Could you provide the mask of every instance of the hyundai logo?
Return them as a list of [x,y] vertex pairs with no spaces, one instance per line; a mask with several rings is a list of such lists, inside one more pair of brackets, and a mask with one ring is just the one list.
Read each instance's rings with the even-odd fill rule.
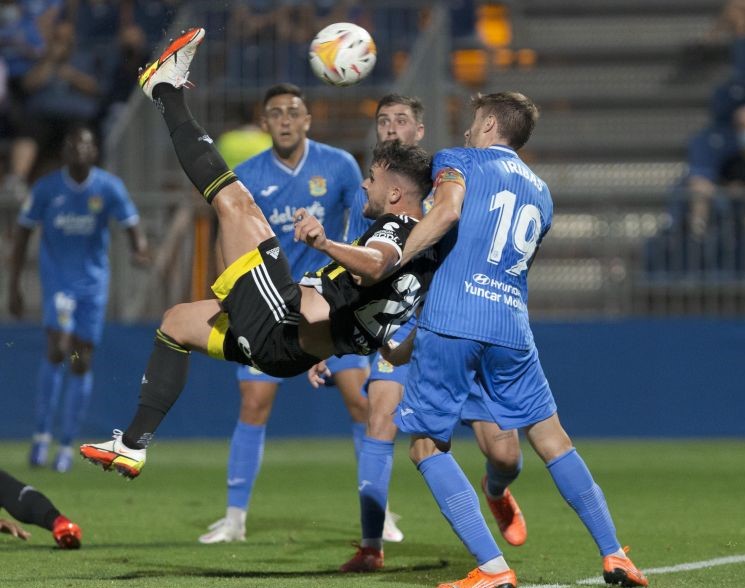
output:
[[482,285],[486,285],[490,283],[491,279],[487,276],[484,274],[479,273],[473,275],[473,279],[477,284]]

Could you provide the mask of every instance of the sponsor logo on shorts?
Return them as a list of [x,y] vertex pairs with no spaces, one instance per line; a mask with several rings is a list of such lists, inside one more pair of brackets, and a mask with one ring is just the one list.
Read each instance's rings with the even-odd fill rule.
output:
[[243,335],[237,338],[237,342],[241,350],[248,359],[252,359],[252,355],[250,345],[246,338]]
[[400,415],[401,417],[405,417],[411,414],[414,414],[415,411],[411,408],[402,408],[400,411]]

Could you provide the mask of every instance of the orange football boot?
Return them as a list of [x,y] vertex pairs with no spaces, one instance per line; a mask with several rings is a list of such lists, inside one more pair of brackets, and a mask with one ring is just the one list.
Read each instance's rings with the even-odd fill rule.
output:
[[[610,555],[603,558],[603,578],[607,584],[622,586],[628,588],[648,586],[648,580],[644,575],[633,563],[628,557],[621,557],[614,555]],[[628,553],[630,547],[623,547],[624,553]]]
[[489,508],[497,523],[500,531],[505,540],[510,544],[514,546],[519,546],[525,543],[527,536],[527,526],[518,504],[508,489],[506,489],[502,497],[496,498],[491,497],[487,492],[487,477],[483,476],[481,486]]

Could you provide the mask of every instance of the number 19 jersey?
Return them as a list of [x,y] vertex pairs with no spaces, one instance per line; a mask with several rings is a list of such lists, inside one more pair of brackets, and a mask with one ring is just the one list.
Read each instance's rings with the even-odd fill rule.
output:
[[536,251],[552,222],[553,205],[547,185],[530,170],[512,149],[498,144],[487,148],[457,148],[442,150],[436,154],[433,164],[433,178],[444,168],[453,168],[464,174],[466,191],[459,224],[440,241],[439,252],[442,262],[433,279],[419,323],[422,327],[440,334],[471,339],[521,350],[530,349],[534,344],[527,311],[528,296],[527,273]]

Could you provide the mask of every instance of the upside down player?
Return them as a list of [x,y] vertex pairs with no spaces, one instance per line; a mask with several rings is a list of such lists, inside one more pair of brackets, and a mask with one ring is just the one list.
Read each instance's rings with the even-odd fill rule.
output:
[[[343,236],[345,212],[350,209],[362,180],[358,165],[350,153],[307,138],[312,121],[302,91],[292,84],[282,83],[269,87],[264,94],[261,126],[271,135],[272,147],[237,165],[234,170],[237,177],[256,198],[255,203],[263,212],[287,257],[295,280],[299,280],[306,271],[312,270],[330,261],[323,253],[294,240],[293,211],[303,207],[320,220],[329,239],[338,240]],[[283,380],[266,374],[251,366],[239,366],[237,372],[241,402],[238,419],[231,440],[227,471],[227,507],[225,516],[210,526],[209,531],[199,537],[200,543],[209,544],[222,542],[241,541],[245,539],[247,510],[255,482],[258,477],[264,450],[266,428],[278,389]],[[369,372],[368,358],[350,355],[329,360],[337,373],[335,381],[352,420],[352,434],[356,455],[364,431],[367,399],[358,393]]]
[[139,406],[131,425],[123,432],[116,430],[112,441],[81,446],[82,457],[130,477],[137,477],[146,460],[146,448],[160,422],[178,397],[186,381],[190,350],[197,350],[212,357],[253,365],[265,373],[280,377],[296,376],[330,355],[371,354],[414,314],[425,294],[437,263],[433,250],[423,252],[403,268],[398,263],[408,234],[421,217],[421,201],[431,188],[431,161],[422,149],[393,142],[376,148],[369,176],[363,184],[378,221],[352,246],[328,240],[319,221],[302,209],[295,213],[295,237],[330,256],[333,262],[304,278],[300,285],[292,280],[288,263],[270,226],[250,194],[231,172],[186,107],[183,91],[192,59],[205,34],[201,27],[184,33],[139,77],[142,88],[163,114],[180,161],[188,177],[216,211],[220,227],[220,248],[227,268],[212,287],[218,298],[178,305],[165,312],[142,383]]

